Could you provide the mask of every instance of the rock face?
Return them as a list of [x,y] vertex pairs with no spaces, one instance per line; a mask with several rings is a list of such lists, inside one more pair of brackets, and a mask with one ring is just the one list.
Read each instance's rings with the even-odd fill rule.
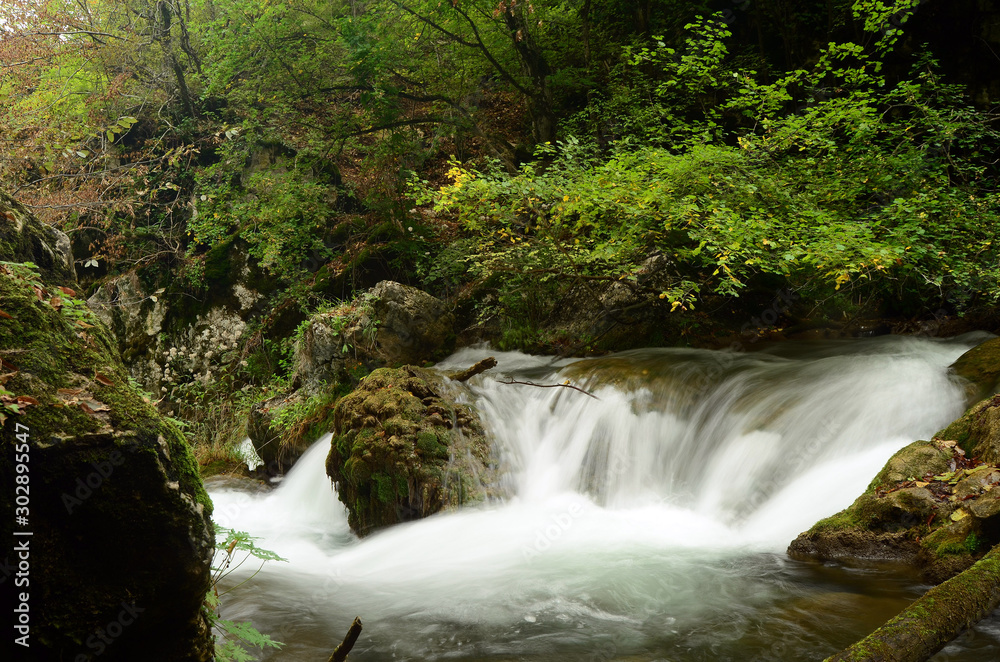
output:
[[844,511],[819,522],[792,542],[787,551],[791,556],[852,563],[878,561],[904,562],[919,568],[927,581],[940,582],[970,566],[1000,540],[1000,470],[996,464],[1000,399],[999,395],[981,403],[930,441],[917,441],[896,453],[872,482],[867,491]]
[[447,508],[488,498],[494,470],[490,456],[490,447],[477,416],[469,407],[456,404],[444,395],[445,385],[438,376],[411,365],[398,369],[381,368],[362,380],[357,389],[339,401],[334,412],[334,435],[327,461],[327,473],[338,485],[338,495],[348,508],[351,528],[360,535],[395,523],[421,518]]
[[554,313],[543,325],[544,331],[550,335],[561,335],[570,338],[594,338],[596,347],[604,349],[626,349],[650,344],[650,340],[658,337],[670,310],[671,305],[656,298],[659,292],[669,287],[674,278],[670,259],[656,251],[646,259],[632,280],[613,281],[609,284],[585,283],[573,288],[556,308]]
[[[30,659],[39,660],[86,660],[102,651],[100,660],[211,660],[212,640],[201,605],[210,585],[210,564],[214,543],[210,504],[190,450],[180,432],[131,386],[112,335],[75,295],[70,262],[60,257],[58,249],[39,248],[32,237],[49,237],[38,222],[0,194],[0,234],[4,239],[4,261],[36,261],[39,273],[15,264],[0,267],[0,435],[0,478],[13,487],[16,476],[28,476],[24,498],[16,502],[14,489],[4,490],[0,505],[5,529],[23,516],[14,530],[33,532],[26,539],[30,546]],[[56,256],[49,263],[39,262],[39,256]]]
[[114,333],[124,360],[133,378],[163,401],[162,409],[169,412],[175,405],[181,407],[193,399],[237,358],[239,342],[250,320],[267,312],[267,293],[272,286],[250,260],[242,246],[227,245],[210,252],[205,265],[205,280],[209,290],[200,297],[143,282],[135,273],[126,274],[103,284],[88,300],[89,306]]

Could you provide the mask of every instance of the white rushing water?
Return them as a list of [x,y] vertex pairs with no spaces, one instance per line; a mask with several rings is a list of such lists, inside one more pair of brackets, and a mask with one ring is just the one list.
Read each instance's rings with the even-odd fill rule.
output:
[[[495,441],[504,476],[505,500],[386,529],[360,541],[353,536],[323,468],[330,436],[318,441],[274,492],[256,493],[217,483],[211,490],[217,523],[258,536],[257,544],[286,557],[222,597],[224,618],[250,621],[288,646],[267,660],[325,660],[356,614],[366,625],[351,660],[528,659],[744,660],[750,648],[772,652],[759,659],[811,659],[836,650],[809,622],[817,602],[838,604],[844,627],[858,627],[857,614],[890,609],[871,576],[863,589],[840,586],[783,557],[784,547],[801,531],[852,503],[891,454],[914,439],[926,438],[962,412],[964,391],[947,377],[947,365],[983,337],[942,340],[891,337],[871,340],[804,345],[788,343],[768,352],[744,354],[688,350],[643,350],[578,362],[466,349],[444,361],[442,370],[463,368],[492,353],[500,367],[475,379],[463,396],[476,404]],[[570,382],[591,391],[596,399],[574,390],[500,383],[500,377],[546,384]],[[230,587],[247,578],[249,563],[224,581]],[[912,595],[912,587],[894,588],[896,599]],[[773,654],[778,644],[798,653]]]

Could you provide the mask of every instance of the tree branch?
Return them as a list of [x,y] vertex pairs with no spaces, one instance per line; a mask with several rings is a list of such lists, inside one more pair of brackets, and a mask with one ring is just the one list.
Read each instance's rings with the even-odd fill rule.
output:
[[596,400],[601,400],[598,397],[581,388],[572,385],[566,382],[559,384],[538,384],[528,381],[518,381],[511,378],[507,381],[498,381],[498,383],[509,385],[511,384],[526,385],[542,388],[555,388],[559,387],[572,389],[582,393]]

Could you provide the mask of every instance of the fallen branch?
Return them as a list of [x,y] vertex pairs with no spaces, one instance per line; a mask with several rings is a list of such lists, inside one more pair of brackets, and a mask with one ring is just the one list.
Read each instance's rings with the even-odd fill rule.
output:
[[465,370],[452,373],[449,376],[450,379],[455,381],[464,382],[472,377],[496,366],[497,362],[495,358],[491,356],[478,362],[469,368]]
[[362,625],[360,617],[356,617],[352,623],[347,634],[342,642],[333,652],[328,662],[344,662],[347,658],[349,653],[355,644],[362,630]]
[[965,571],[931,589],[892,619],[869,635],[836,655],[827,658],[824,662],[924,662],[961,633],[991,612],[1000,604],[1000,544],[987,555]]
[[598,397],[581,388],[572,385],[567,382],[556,384],[538,384],[528,381],[519,381],[510,379],[507,381],[498,381],[498,383],[504,384],[508,384],[528,385],[541,388],[554,388],[559,387],[572,389],[582,393],[596,400],[601,400]]

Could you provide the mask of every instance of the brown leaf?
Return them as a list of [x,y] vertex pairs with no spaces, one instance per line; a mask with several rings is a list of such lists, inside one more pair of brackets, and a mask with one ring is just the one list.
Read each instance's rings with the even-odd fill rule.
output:
[[4,374],[0,374],[0,385],[2,385],[18,374],[18,370]]
[[14,318],[9,314],[2,310],[0,310],[0,318],[10,319]]
[[66,295],[70,297],[75,297],[76,293],[73,289],[66,287],[62,286],[58,286],[58,289]]
[[45,301],[45,294],[43,289],[37,286],[31,286],[34,292],[39,301]]
[[4,216],[8,219],[12,221],[16,221],[15,216],[12,211],[4,211]]
[[61,396],[63,395],[70,396],[74,396],[78,395],[86,390],[82,388],[71,389],[69,388],[57,388],[57,394]]
[[17,372],[19,371],[19,368],[15,365],[4,359],[0,356],[0,369],[5,369]]
[[36,406],[40,404],[38,400],[31,396],[23,395],[17,397],[17,403],[23,405],[36,405]]
[[113,386],[114,382],[109,378],[105,375],[99,372],[95,372],[94,379],[101,384],[108,386]]
[[53,297],[49,302],[51,307],[58,310],[63,306],[61,297]]
[[75,320],[75,324],[82,328],[86,329],[95,327],[94,326],[94,325],[88,323],[83,321],[84,320]]
[[110,411],[110,407],[103,403],[92,399],[88,399],[80,402],[79,407],[85,412],[91,415],[95,415],[99,412],[105,412]]

